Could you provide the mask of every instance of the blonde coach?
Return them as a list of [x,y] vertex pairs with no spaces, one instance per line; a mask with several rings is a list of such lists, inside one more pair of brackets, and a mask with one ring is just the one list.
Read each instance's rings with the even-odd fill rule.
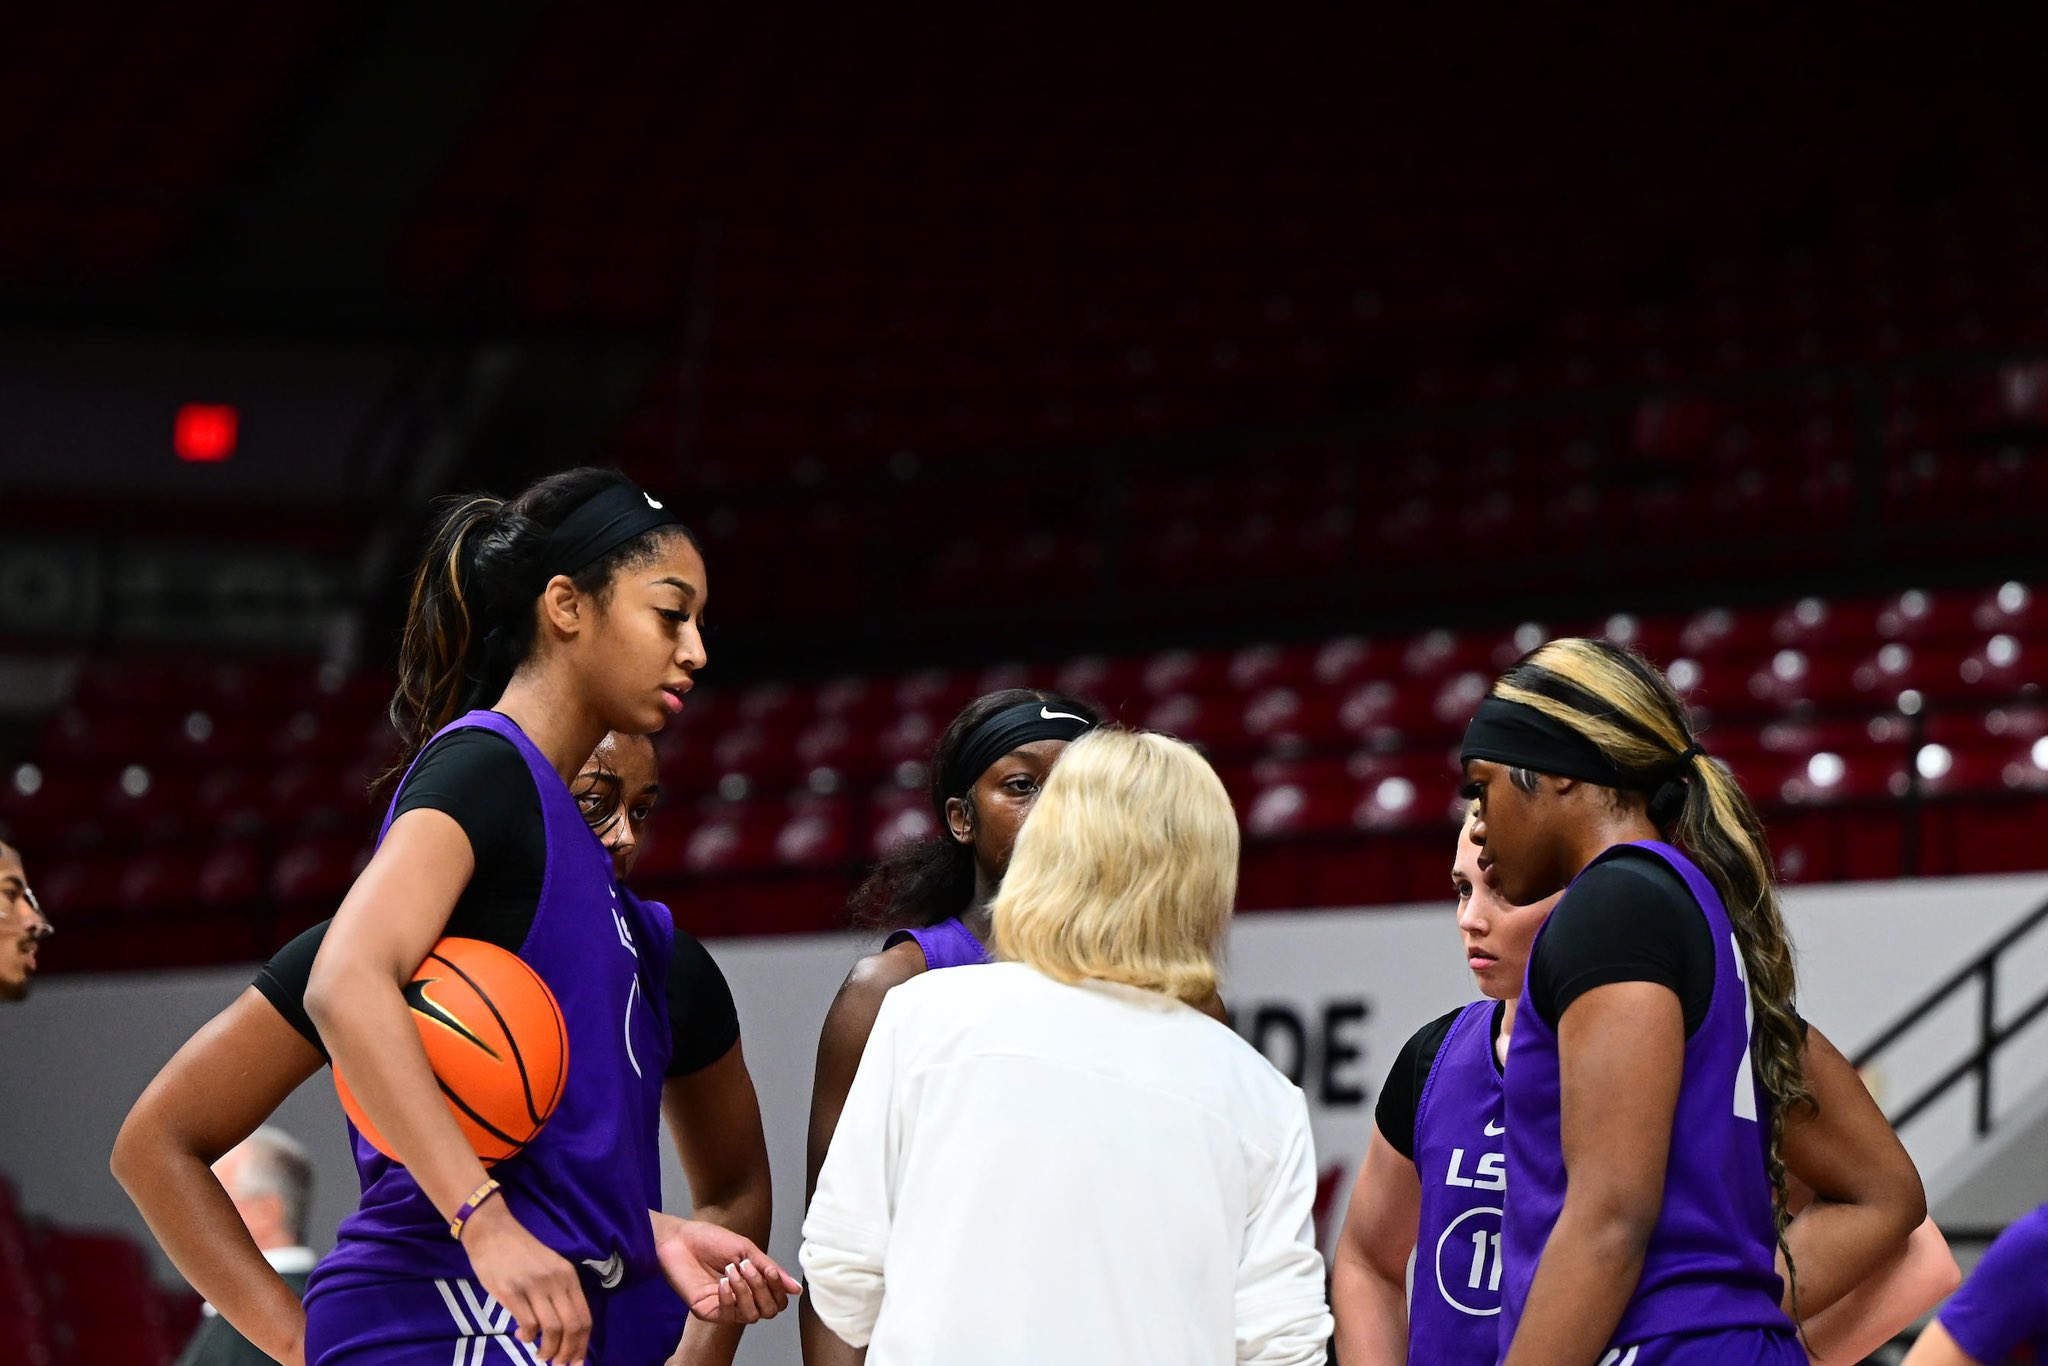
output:
[[894,990],[882,1007],[821,1174],[801,1253],[820,1319],[873,1366],[950,1362],[1127,1366],[1291,1366],[1322,1362],[1331,1328],[1311,1226],[1315,1173],[1305,1098],[1246,1043],[1194,1007],[1217,989],[1217,955],[1234,901],[1239,832],[1223,785],[1193,748],[1165,736],[1100,729],[1075,741],[1052,773],[1018,840],[993,920],[998,963],[976,972],[926,974]]

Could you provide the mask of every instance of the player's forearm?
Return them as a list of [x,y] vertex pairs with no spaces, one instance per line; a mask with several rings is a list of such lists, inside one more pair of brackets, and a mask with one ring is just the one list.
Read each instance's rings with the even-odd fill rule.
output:
[[302,1358],[305,1317],[300,1298],[262,1256],[227,1193],[204,1160],[132,1125],[124,1127],[114,1152],[113,1171],[177,1270],[207,1302],[256,1347],[278,1361],[298,1361]]
[[735,1359],[744,1329],[743,1325],[713,1324],[693,1319],[687,1325],[678,1351],[673,1360],[680,1366],[730,1366]]
[[1570,1195],[1541,1255],[1524,1314],[1502,1366],[1594,1366],[1608,1346],[1641,1276],[1653,1220],[1617,1212],[1597,1213],[1574,1205]]
[[1336,1326],[1335,1343],[1338,1366],[1403,1366],[1407,1358],[1407,1309],[1404,1285],[1381,1274],[1346,1243],[1333,1255],[1331,1296]]
[[866,1347],[854,1347],[843,1340],[819,1318],[808,1294],[799,1305],[799,1320],[803,1366],[864,1366],[866,1359]]
[[1827,1309],[1806,1319],[1803,1325],[1811,1361],[1817,1366],[1842,1366],[1861,1361],[1949,1295],[1961,1284],[1960,1269],[1944,1238],[1930,1219],[1912,1234],[1903,1253]]
[[[715,1198],[696,1205],[690,1217],[732,1230],[765,1248],[772,1220],[772,1198],[768,1172],[765,1168],[749,1174],[734,1190],[715,1192]],[[716,1325],[693,1320],[686,1331],[677,1360],[680,1366],[732,1366],[745,1325]]]
[[694,1205],[691,1217],[696,1220],[715,1224],[738,1233],[765,1248],[768,1241],[772,1219],[772,1187],[769,1171],[764,1162],[758,1169],[750,1170],[728,1188],[707,1191],[703,1199]]
[[[1806,1321],[1831,1307],[1904,1255],[1913,1226],[1903,1210],[1880,1204],[1812,1201],[1786,1227],[1785,1246],[1779,1250],[1777,1272],[1786,1277],[1785,1253],[1788,1249],[1797,1275],[1797,1317]],[[1792,1280],[1788,1276],[1781,1306],[1790,1315],[1794,1314]]]
[[444,1103],[408,1007],[396,981],[376,970],[340,965],[329,971],[317,962],[304,1003],[330,1052],[335,1070],[345,1078],[359,1105],[438,1211],[449,1218],[484,1181],[487,1173]]

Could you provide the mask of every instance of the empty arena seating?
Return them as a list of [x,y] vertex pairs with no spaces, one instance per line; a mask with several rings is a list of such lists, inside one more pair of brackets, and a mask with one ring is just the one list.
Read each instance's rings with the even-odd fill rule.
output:
[[[2048,280],[2033,154],[2005,134],[1995,52],[1969,71],[1789,14],[1755,15],[1729,59],[1756,72],[1753,100],[1731,109],[1714,75],[1643,62],[1620,21],[1584,36],[1585,98],[1553,66],[1532,77],[1507,26],[1479,51],[1435,21],[1327,11],[1217,43],[1194,22],[1167,29],[1140,14],[1093,16],[1088,42],[957,14],[939,31],[818,14],[794,51],[779,20],[735,11],[605,0],[552,9],[410,225],[395,268],[416,296],[522,320],[676,333],[609,453],[649,484],[686,495],[735,619],[798,628],[823,617],[813,566],[829,563],[841,594],[922,617],[925,640],[967,603],[1049,615],[1079,601],[1142,624],[1199,617],[1210,591],[1298,617],[1388,589],[1449,595],[1465,548],[1505,532],[1571,547],[1518,567],[1525,591],[1593,595],[1646,557],[1736,585],[1886,563],[1940,565],[2029,547],[2028,510],[2048,494]],[[1455,43],[1463,97],[1444,89],[1443,64],[1382,58]],[[1948,92],[1941,111],[1901,121],[1898,82]],[[1936,172],[1927,166],[1928,118],[1956,120]],[[1790,155],[1782,130],[1796,126],[1827,157]],[[1428,109],[1427,139],[1391,137]]]
[[118,1234],[69,1230],[26,1218],[21,1210],[12,1183],[0,1175],[0,1321],[8,1330],[10,1359],[32,1366],[98,1366],[115,1361],[138,1366],[169,1366],[197,1323],[200,1304],[189,1292],[164,1291],[153,1282],[144,1253],[133,1240]]
[[[1252,476],[1132,494],[1143,527],[1122,568],[1268,550],[1315,565],[1440,540],[1478,465],[1487,497],[1558,530],[1606,528],[1656,546],[1708,506],[1822,550],[1869,486],[1886,521],[1997,509],[1999,494],[2039,488],[2040,367],[1929,368],[1922,361],[2048,342],[2048,279],[2030,151],[2004,134],[1997,52],[1937,61],[1794,14],[1756,15],[1727,57],[1757,74],[1740,109],[1720,98],[1718,75],[1644,61],[1618,21],[1572,45],[1590,74],[1581,100],[1555,66],[1532,76],[1506,26],[1478,49],[1457,24],[1330,11],[1216,42],[1193,21],[1169,31],[1141,14],[1092,16],[1088,41],[959,13],[939,28],[876,26],[857,14],[808,16],[803,46],[766,14],[603,0],[552,9],[425,203],[398,251],[397,272],[415,294],[532,320],[678,329],[694,311],[709,333],[660,364],[616,451],[650,482],[731,492],[824,485],[944,504],[943,471],[963,456],[1000,452],[1012,470],[1165,436],[1312,424],[1331,414],[1547,402],[1493,431],[1449,432],[1442,451],[1388,441],[1359,452],[1280,448]],[[1043,564],[1087,577],[1092,519],[1036,518]],[[1464,96],[1445,89],[1443,63],[1384,61],[1387,52],[1455,43]],[[802,504],[774,522],[809,545],[828,533]],[[1922,161],[1931,119],[1955,121],[1936,175]],[[1903,119],[1898,81],[1947,96]],[[1655,395],[1577,418],[1598,396],[1648,389]],[[1392,138],[1421,109],[1429,110],[1427,139]],[[1879,394],[1847,365],[1885,371]]]
[[336,7],[324,0],[278,7],[241,0],[199,0],[166,9],[84,0],[80,3],[10,11],[0,46],[0,154],[9,170],[0,187],[0,290],[59,288],[89,294],[127,287],[161,262],[184,238],[205,195],[216,189],[263,135],[265,121],[288,94],[296,64],[332,20]]
[[[714,668],[662,745],[663,797],[638,880],[704,934],[777,933],[831,928],[860,872],[901,841],[937,829],[923,794],[926,759],[956,708],[984,690],[1030,683],[1087,697],[1125,723],[1170,731],[1202,745],[1225,778],[1247,830],[1241,902],[1247,908],[1400,902],[1440,894],[1456,800],[1455,746],[1473,706],[1499,670],[1552,633],[1594,632],[1634,643],[1664,664],[1702,716],[1706,749],[1729,764],[1764,810],[1786,876],[1810,881],[2042,867],[2029,825],[2048,813],[2048,702],[2038,683],[2048,651],[2048,607],[2035,587],[2019,584],[1708,609],[1687,614],[1194,649],[719,688]],[[333,909],[363,861],[381,809],[370,785],[393,758],[379,675],[346,676],[290,659],[151,665],[162,685],[138,708],[116,659],[88,667],[71,704],[47,719],[32,756],[0,783],[0,820],[28,852],[33,879],[63,931],[46,961],[51,969],[159,966],[254,957]]]

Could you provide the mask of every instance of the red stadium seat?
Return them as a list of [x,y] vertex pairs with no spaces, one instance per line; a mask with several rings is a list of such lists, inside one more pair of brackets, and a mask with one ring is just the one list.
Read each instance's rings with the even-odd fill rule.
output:
[[122,870],[114,891],[114,905],[123,910],[163,912],[192,906],[197,898],[201,868],[201,854],[183,847],[150,851],[127,863]]
[[283,905],[337,907],[370,853],[358,834],[332,834],[304,838],[282,848],[271,871],[271,894]]
[[831,869],[844,867],[850,855],[851,808],[842,800],[830,801],[797,801],[783,816],[774,835],[773,849],[779,866],[786,868],[813,869]]
[[53,1319],[60,1325],[60,1340],[68,1339],[71,1359],[80,1362],[161,1362],[169,1359],[178,1346],[169,1339],[167,1317],[140,1249],[124,1236],[48,1229],[42,1233],[36,1253]]
[[202,904],[229,910],[255,905],[265,891],[266,866],[257,848],[249,842],[234,842],[209,850],[197,870],[194,891],[195,898]]

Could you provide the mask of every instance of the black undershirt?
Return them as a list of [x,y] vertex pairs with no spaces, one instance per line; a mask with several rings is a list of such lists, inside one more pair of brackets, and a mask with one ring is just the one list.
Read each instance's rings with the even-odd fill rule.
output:
[[1687,1039],[1696,1032],[1711,1006],[1715,983],[1715,949],[1708,921],[1680,874],[1661,858],[1644,850],[1620,849],[1585,871],[1573,884],[1540,933],[1531,956],[1525,1002],[1551,1028],[1578,998],[1597,987],[1640,980],[1664,985],[1680,998]]
[[398,795],[392,818],[420,809],[439,810],[456,821],[470,842],[475,867],[450,916],[445,934],[482,940],[517,953],[530,931],[546,872],[545,830],[534,780],[524,757],[510,740],[490,730],[472,727],[453,732],[431,745],[406,778]]
[[[723,1058],[739,1040],[740,1030],[734,1001],[727,980],[700,941],[678,929],[669,968],[667,996],[673,1048],[666,1075],[674,1078],[692,1074]],[[328,1053],[303,1003],[314,958],[331,922],[325,920],[294,938],[260,969],[252,983],[290,1025],[326,1057]]]
[[[1401,1048],[1383,1086],[1375,1108],[1375,1123],[1388,1143],[1410,1161],[1414,1161],[1415,1129],[1421,1092],[1449,1032],[1464,1007],[1459,1007],[1421,1027]],[[1495,1002],[1490,1017],[1488,1035],[1494,1066],[1499,1069],[1497,1046],[1504,1014],[1504,1003]]]
[[[446,924],[445,935],[478,939],[517,953],[531,930],[546,872],[545,828],[532,772],[514,743],[490,730],[466,728],[435,742],[415,765],[400,790],[393,817],[418,809],[440,810],[458,823],[472,847],[475,867]],[[722,1058],[739,1038],[739,1026],[729,984],[697,939],[678,930],[670,963],[667,994],[674,1047],[667,1076],[686,1076]],[[326,1053],[302,1003],[312,963],[329,922],[323,922],[290,942],[260,971],[253,983],[299,1033]]]
[[[1532,1008],[1551,1026],[1581,996],[1601,985],[1646,980],[1666,986],[1680,998],[1687,1038],[1697,1031],[1711,1005],[1715,979],[1715,956],[1709,924],[1680,875],[1657,855],[1626,850],[1613,854],[1580,876],[1545,926],[1531,957],[1524,1007]],[[1416,1114],[1422,1088],[1462,1007],[1424,1025],[1401,1047],[1375,1106],[1375,1123],[1390,1145],[1413,1161]],[[1488,1038],[1497,1041],[1504,1012],[1496,1002]]]

